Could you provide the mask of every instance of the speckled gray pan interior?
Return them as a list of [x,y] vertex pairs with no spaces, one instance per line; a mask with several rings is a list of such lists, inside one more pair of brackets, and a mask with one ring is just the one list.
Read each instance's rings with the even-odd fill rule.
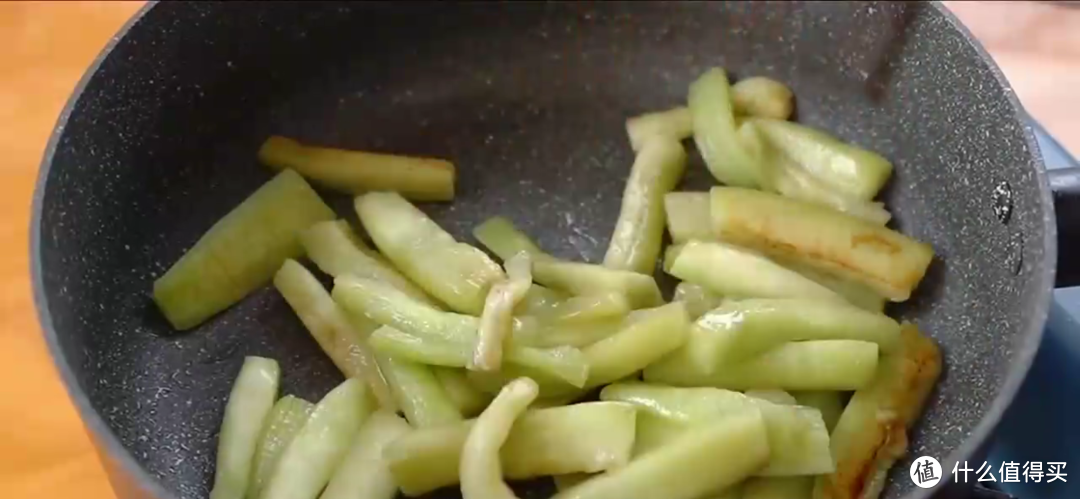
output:
[[[326,145],[450,158],[461,171],[456,202],[422,207],[455,235],[467,240],[470,227],[494,213],[507,215],[556,255],[595,262],[602,258],[632,157],[622,124],[627,116],[682,104],[690,82],[709,66],[725,66],[736,76],[766,75],[791,84],[797,96],[798,119],[880,152],[895,162],[897,171],[884,194],[900,230],[933,244],[938,256],[915,299],[896,310],[938,339],[947,355],[945,375],[914,435],[910,456],[934,455],[950,470],[955,458],[975,451],[1007,405],[1029,365],[1044,321],[1055,256],[1049,199],[1035,146],[1002,79],[947,13],[930,4],[826,3],[526,3],[484,4],[270,3],[161,3],[146,11],[100,61],[53,140],[38,193],[33,252],[39,307],[60,368],[98,441],[132,497],[204,498],[209,493],[216,440],[226,396],[244,355],[263,355],[281,360],[285,391],[316,400],[341,379],[275,291],[265,288],[193,331],[175,335],[150,300],[151,283],[212,223],[272,175],[254,159],[259,143],[275,132]],[[910,461],[901,462],[884,498],[926,497],[904,477]],[[712,182],[695,151],[683,188],[704,190]],[[324,193],[341,215],[355,219],[347,197]],[[529,497],[545,497],[546,483],[520,487]]]

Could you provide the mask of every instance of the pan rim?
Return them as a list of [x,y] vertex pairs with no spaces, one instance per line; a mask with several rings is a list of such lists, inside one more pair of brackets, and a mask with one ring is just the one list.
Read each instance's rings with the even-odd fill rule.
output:
[[[112,487],[118,489],[120,477],[113,474],[110,464],[115,463],[124,474],[124,478],[157,499],[179,499],[137,461],[93,406],[86,391],[82,387],[59,343],[58,334],[53,324],[48,298],[45,294],[41,253],[41,223],[44,195],[55,153],[71,113],[103,63],[147,13],[157,6],[159,0],[151,0],[130,18],[115,34],[87,68],[68,98],[52,130],[41,160],[32,200],[30,224],[30,263],[32,294],[37,317],[51,357],[68,395],[88,431]],[[1043,331],[1049,312],[1057,261],[1056,219],[1043,157],[1027,115],[1001,70],[983,46],[949,9],[939,1],[927,2],[951,27],[957,31],[987,65],[993,77],[1005,92],[1015,118],[1022,126],[1025,141],[1036,168],[1034,173],[1039,186],[1039,202],[1044,207],[1043,228],[1043,244],[1045,261],[1034,278],[1041,283],[1031,318],[1024,328],[1025,337],[1014,358],[1013,366],[998,389],[997,395],[963,443],[942,461],[943,467],[973,455],[986,443],[1015,398],[1030,369],[1042,339]],[[903,499],[928,499],[943,486],[929,489],[919,489],[909,492]],[[946,475],[941,482],[949,483],[952,476]]]
[[[1015,118],[1022,126],[1024,138],[1035,166],[1033,173],[1039,186],[1039,203],[1044,209],[1042,224],[1043,234],[1044,262],[1034,279],[1040,282],[1031,319],[1021,332],[1024,338],[1013,360],[1012,368],[999,388],[996,396],[979,421],[961,445],[941,461],[943,469],[952,469],[949,465],[974,455],[984,446],[1013,402],[1029,372],[1041,343],[1049,313],[1056,274],[1056,264],[1058,256],[1056,215],[1043,155],[1034,134],[1030,117],[1024,109],[1004,74],[985,48],[951,10],[938,1],[933,1],[932,5],[942,16],[966,41],[987,65],[992,75],[1004,91]],[[945,485],[940,484],[937,488],[917,489],[907,496],[912,499],[928,499]],[[947,484],[952,481],[951,474],[946,474],[942,481]]]
[[109,467],[114,463],[140,491],[150,493],[152,497],[162,499],[180,499],[168,490],[138,462],[108,425],[100,413],[94,408],[87,392],[82,388],[69,360],[61,348],[57,331],[53,324],[49,300],[45,293],[41,253],[41,226],[44,196],[55,153],[71,113],[81,98],[87,86],[104,62],[148,12],[158,4],[158,0],[150,0],[126,21],[106,44],[85,71],[72,91],[60,113],[43,153],[32,199],[30,235],[30,259],[31,281],[33,300],[39,323],[51,357],[69,398],[75,407],[95,449],[107,478],[115,493],[119,487],[118,478]]

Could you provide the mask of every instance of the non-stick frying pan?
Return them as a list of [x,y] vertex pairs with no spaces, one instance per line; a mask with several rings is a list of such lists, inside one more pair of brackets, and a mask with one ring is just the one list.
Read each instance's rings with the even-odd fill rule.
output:
[[[214,3],[158,3],[145,9],[102,54],[66,108],[47,151],[35,200],[32,251],[35,292],[44,330],[68,388],[101,450],[121,498],[202,498],[209,492],[216,438],[227,393],[244,355],[266,355],[282,362],[285,391],[316,400],[341,378],[274,290],[262,290],[193,331],[174,333],[149,299],[150,284],[212,223],[272,175],[254,157],[260,142],[275,132],[326,145],[450,158],[461,170],[456,202],[423,207],[459,238],[486,216],[505,214],[559,256],[596,261],[603,255],[632,157],[622,123],[630,115],[684,103],[688,84],[709,66],[724,66],[736,76],[767,75],[791,85],[797,95],[798,119],[885,154],[897,169],[883,196],[895,215],[895,227],[933,245],[938,255],[915,299],[895,309],[940,341],[946,356],[945,374],[912,441],[910,456],[936,455],[948,474],[956,460],[976,455],[1020,386],[1039,343],[1055,274],[1057,250],[1052,197],[1037,148],[1014,97],[995,66],[951,15],[935,4],[837,3]],[[899,463],[884,497],[924,498],[935,490],[915,489],[905,476],[911,459]],[[695,156],[683,188],[704,189],[713,182]],[[325,193],[342,215],[351,216],[348,198]],[[543,497],[543,485],[528,485],[528,497]],[[1071,268],[1058,282],[1077,277]]]

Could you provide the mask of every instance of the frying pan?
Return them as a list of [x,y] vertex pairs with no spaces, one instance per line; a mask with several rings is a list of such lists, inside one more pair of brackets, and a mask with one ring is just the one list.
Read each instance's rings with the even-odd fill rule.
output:
[[[281,134],[324,145],[451,158],[460,169],[457,200],[422,207],[453,234],[468,241],[468,229],[489,215],[506,214],[558,256],[597,262],[604,252],[632,157],[622,124],[627,116],[684,103],[688,84],[710,66],[727,67],[735,76],[766,75],[790,84],[797,96],[798,119],[885,154],[897,168],[883,195],[901,231],[933,244],[937,257],[914,300],[894,308],[898,316],[914,320],[942,345],[946,371],[884,496],[891,499],[967,494],[962,486],[915,489],[905,474],[913,456],[939,457],[947,476],[955,461],[975,458],[1018,389],[1039,343],[1054,280],[1059,236],[1064,249],[1074,243],[1076,171],[1056,177],[1062,221],[1057,238],[1053,199],[1036,144],[1011,90],[984,51],[941,5],[922,3],[447,3],[167,3],[148,5],[112,42],[84,78],[61,117],[45,155],[35,200],[32,233],[33,282],[40,318],[57,366],[96,443],[121,498],[202,498],[208,495],[216,438],[227,394],[244,355],[266,355],[282,362],[284,391],[316,400],[341,379],[276,292],[265,288],[191,332],[175,334],[149,300],[150,284],[216,220],[272,175],[254,157],[267,135]],[[695,152],[683,189],[705,189],[713,183]],[[353,216],[347,197],[323,193],[342,216]],[[517,489],[526,497],[544,497],[546,484],[533,482]],[[1076,282],[1076,267],[1066,267],[1057,283]]]

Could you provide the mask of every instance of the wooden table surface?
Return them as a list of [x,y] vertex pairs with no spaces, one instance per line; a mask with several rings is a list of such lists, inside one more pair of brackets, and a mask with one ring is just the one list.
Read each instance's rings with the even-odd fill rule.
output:
[[[0,308],[0,498],[58,498],[109,499],[113,496],[77,416],[56,375],[40,335],[31,298],[28,271],[28,230],[31,196],[43,147],[67,96],[92,59],[121,24],[140,7],[141,2],[0,2],[0,114],[0,146],[4,159],[0,167]],[[1030,3],[947,2],[996,57],[1024,104],[1067,148],[1080,153],[1080,100],[1071,91],[1080,87],[1080,10]]]

